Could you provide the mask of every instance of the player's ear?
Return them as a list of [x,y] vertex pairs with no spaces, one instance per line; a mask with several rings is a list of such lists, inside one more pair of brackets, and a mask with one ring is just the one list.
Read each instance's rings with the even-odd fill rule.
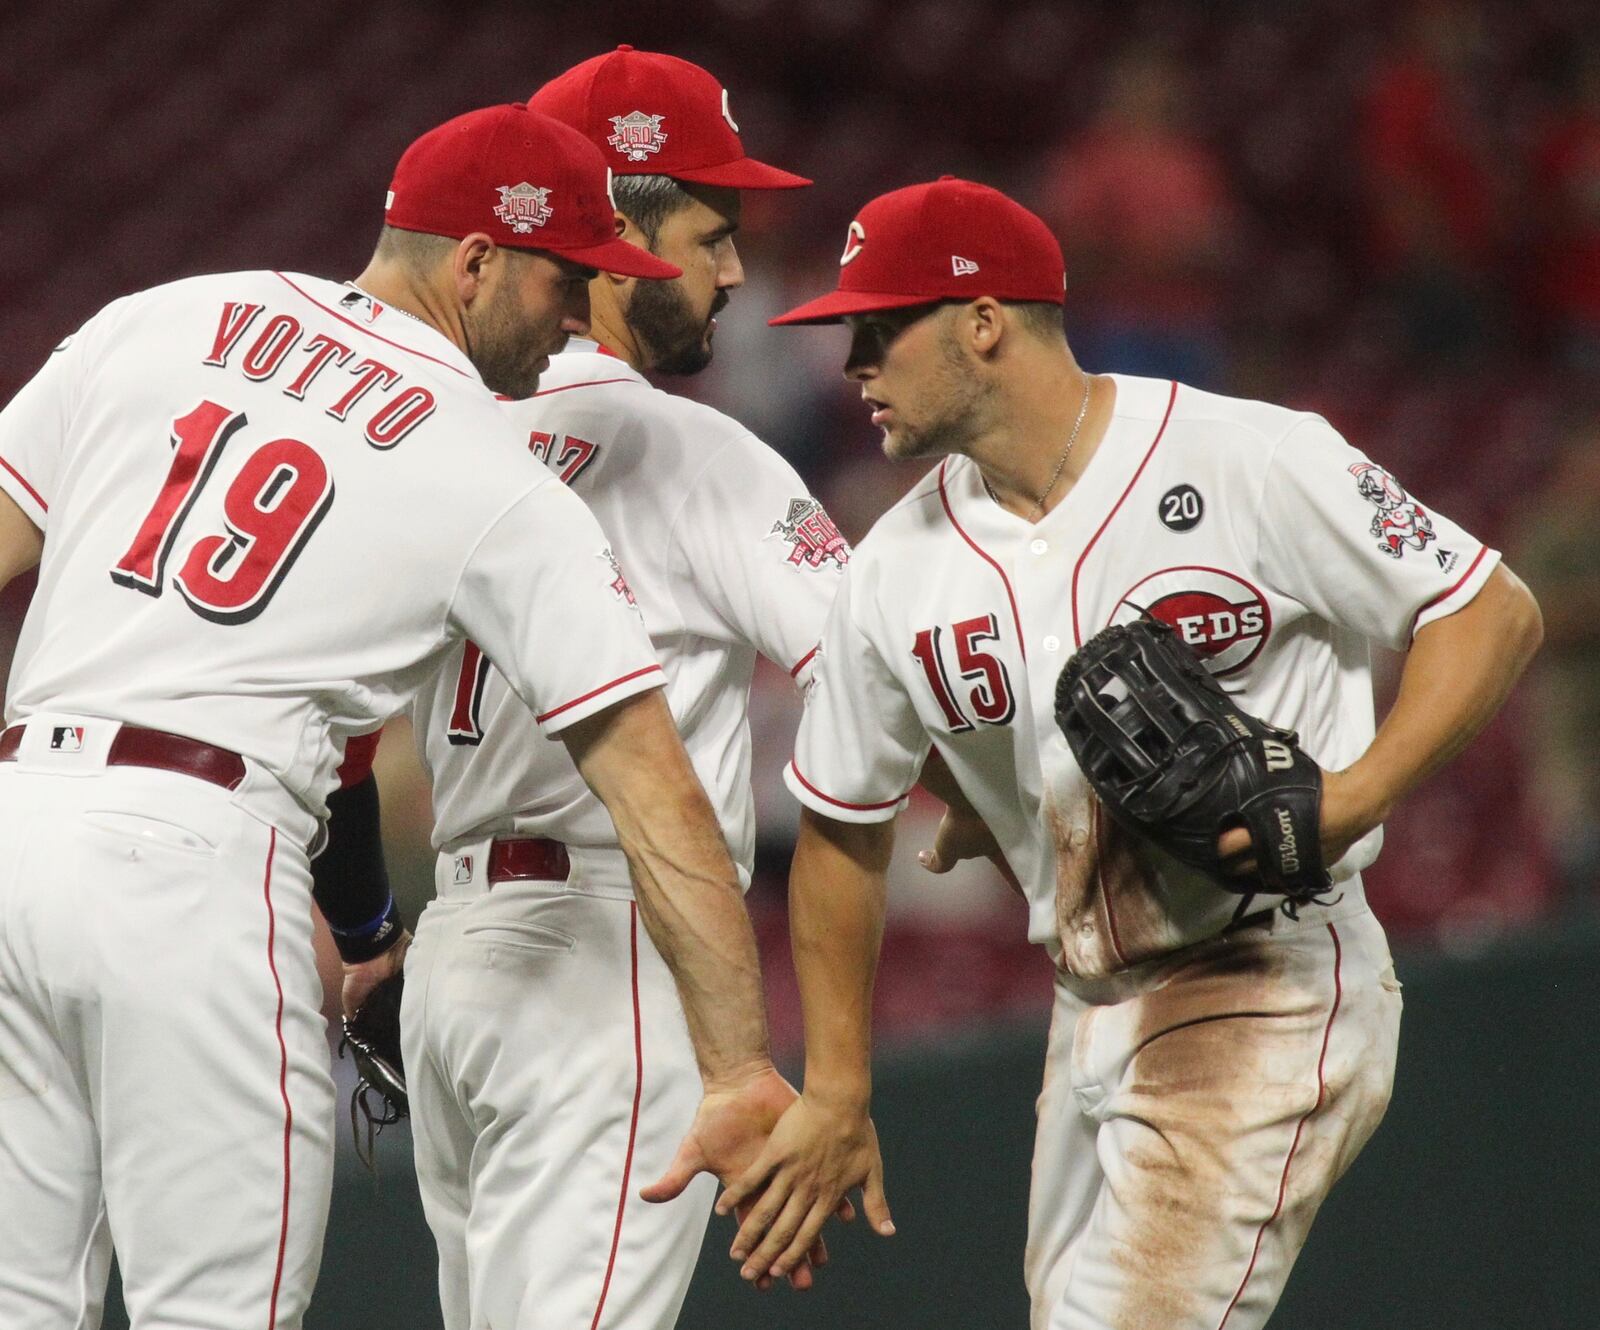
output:
[[992,297],[985,296],[973,301],[958,311],[958,326],[961,331],[961,339],[979,357],[987,359],[995,353],[1003,339],[1006,329],[1005,312],[1001,304]]
[[456,295],[463,306],[470,306],[480,295],[489,271],[499,253],[499,248],[491,237],[483,233],[472,233],[462,239],[453,251],[451,273]]

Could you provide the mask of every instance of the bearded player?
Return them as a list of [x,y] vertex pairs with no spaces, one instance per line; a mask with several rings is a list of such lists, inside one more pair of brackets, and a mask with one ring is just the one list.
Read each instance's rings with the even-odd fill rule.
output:
[[[438,1243],[445,1326],[662,1327],[675,1321],[701,1246],[714,1180],[704,1176],[668,1202],[706,1162],[693,1144],[679,1157],[674,1183],[639,1196],[640,1186],[665,1173],[695,1115],[700,1083],[680,1004],[661,956],[645,931],[612,820],[483,652],[468,644],[422,696],[414,720],[434,792],[437,899],[425,909],[407,958],[402,1031],[419,1182],[426,1215]],[[724,87],[698,65],[625,46],[572,68],[536,93],[529,106],[574,126],[598,145],[612,171],[621,235],[684,269],[678,281],[654,284],[601,274],[590,285],[594,343],[575,342],[553,360],[532,400],[508,408],[529,446],[593,508],[629,575],[612,582],[618,602],[637,607],[667,674],[669,702],[747,886],[755,848],[746,703],[757,654],[807,686],[823,624],[850,550],[788,463],[724,414],[650,386],[643,372],[691,375],[711,362],[715,316],[744,278],[735,243],[742,191],[804,187],[809,181],[746,156]]]
[[[895,815],[932,746],[998,840],[1030,903],[1030,933],[1057,965],[1055,1008],[1038,1116],[1025,1270],[1035,1330],[1257,1328],[1270,1316],[1321,1201],[1379,1123],[1392,1087],[1401,1001],[1383,932],[1364,901],[1360,872],[1375,859],[1388,810],[1464,745],[1496,710],[1541,638],[1538,607],[1493,551],[1430,508],[1434,540],[1392,551],[1371,540],[1370,464],[1319,417],[1160,381],[1082,371],[1063,337],[1061,249],[1040,220],[994,190],[949,177],[875,198],[851,224],[838,289],[774,322],[850,324],[847,368],[894,457],[944,457],[859,547],[832,613],[787,781],[805,808],[789,891],[808,1049],[804,1088],[755,1166],[718,1204],[734,1205],[766,1186],[733,1246],[748,1279],[791,1268],[841,1193],[879,1171],[869,1105],[869,1005]],[[1265,890],[1246,898],[1131,836],[1105,815],[1055,721],[1056,681],[1069,657],[1104,627],[1149,613],[1173,625],[1243,710],[1298,734],[1321,769],[1320,841],[1332,886],[1296,910]],[[1371,641],[1408,652],[1396,704],[1375,730],[1367,652]],[[990,848],[942,834],[930,866]],[[1235,827],[1217,848],[1248,874],[1249,833]]]
[[685,981],[684,1002],[723,1125],[781,1085],[768,1065],[755,949],[734,871],[661,695],[662,676],[634,615],[615,601],[599,526],[512,432],[494,395],[532,392],[546,357],[587,326],[587,280],[600,267],[664,279],[679,270],[615,238],[604,161],[579,133],[518,105],[461,115],[413,143],[393,174],[378,251],[356,284],[264,271],[195,277],[115,301],[67,340],[0,415],[0,577],[41,565],[10,677],[0,779],[0,1326],[31,1330],[97,1325],[113,1245],[133,1326],[287,1330],[300,1326],[319,1264],[333,1165],[333,1092],[311,936],[309,855],[346,741],[392,716],[465,637],[481,642],[612,810],[667,955]]

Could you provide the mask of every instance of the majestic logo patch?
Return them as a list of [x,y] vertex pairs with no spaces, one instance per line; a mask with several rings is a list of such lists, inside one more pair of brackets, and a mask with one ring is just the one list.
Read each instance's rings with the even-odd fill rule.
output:
[[796,566],[818,569],[830,561],[842,569],[850,560],[850,547],[818,500],[809,497],[791,499],[785,516],[775,523],[764,539],[780,538],[790,544],[787,562]]
[[1349,471],[1355,477],[1359,493],[1378,510],[1369,527],[1370,534],[1378,539],[1377,550],[1392,558],[1399,559],[1406,548],[1421,550],[1437,537],[1431,520],[1423,508],[1412,500],[1390,473],[1369,461],[1350,465]]
[[661,128],[664,116],[635,111],[627,115],[610,117],[615,132],[607,138],[607,143],[630,161],[643,162],[660,151],[668,136]]
[[959,256],[952,255],[952,271],[954,276],[967,276],[979,272],[978,262]]
[[1204,502],[1200,494],[1192,485],[1180,484],[1168,490],[1158,502],[1158,514],[1163,524],[1171,530],[1182,533],[1194,529],[1200,522],[1204,513]]
[[496,187],[502,202],[492,210],[516,234],[527,234],[546,223],[552,214],[552,207],[548,202],[549,188],[540,188],[523,181],[515,186]]
[[52,751],[77,752],[82,750],[85,730],[80,726],[57,726],[52,729],[50,747]]
[[626,579],[618,559],[611,547],[607,546],[596,556],[606,562],[611,573],[612,577],[608,584],[614,595],[631,607],[637,609],[637,600]]
[[864,229],[859,221],[852,220],[847,229],[847,239],[839,262],[841,267],[846,266],[858,256],[864,246],[865,238]]
[[1271,633],[1271,610],[1262,592],[1241,578],[1216,568],[1186,566],[1162,570],[1139,581],[1121,597],[1109,622],[1128,623],[1139,619],[1141,609],[1174,627],[1182,638],[1206,663],[1215,676],[1225,676],[1246,668],[1260,653]]

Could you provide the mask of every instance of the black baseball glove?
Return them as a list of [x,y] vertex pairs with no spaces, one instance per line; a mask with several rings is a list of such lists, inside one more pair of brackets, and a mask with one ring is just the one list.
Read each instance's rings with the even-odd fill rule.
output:
[[[1070,660],[1057,681],[1055,715],[1078,764],[1106,810],[1122,825],[1147,838],[1179,861],[1206,871],[1223,887],[1247,897],[1260,893],[1282,894],[1287,914],[1319,898],[1331,882],[1322,860],[1319,825],[1322,771],[1300,748],[1296,733],[1269,726],[1237,706],[1170,626],[1148,616],[1136,623],[1109,627],[1090,639]],[[1251,833],[1255,874],[1230,876],[1218,851],[1219,836],[1239,824]]]
[[[373,1138],[384,1127],[408,1117],[408,1101],[400,1038],[400,1014],[404,977],[399,970],[373,988],[354,1015],[344,1018],[340,1054],[349,1046],[359,1075],[351,1101],[351,1121],[359,1155],[371,1167]],[[366,1123],[364,1150],[360,1119]]]

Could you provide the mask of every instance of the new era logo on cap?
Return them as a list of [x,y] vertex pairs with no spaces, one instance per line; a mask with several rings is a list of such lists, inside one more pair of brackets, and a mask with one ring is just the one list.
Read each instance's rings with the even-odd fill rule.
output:
[[836,290],[768,321],[775,325],[836,322],[853,315],[934,304],[944,300],[970,301],[986,296],[1001,301],[1063,303],[1064,267],[1060,246],[1043,221],[1013,200],[987,186],[945,175],[938,180],[891,191],[868,202],[848,228]]

